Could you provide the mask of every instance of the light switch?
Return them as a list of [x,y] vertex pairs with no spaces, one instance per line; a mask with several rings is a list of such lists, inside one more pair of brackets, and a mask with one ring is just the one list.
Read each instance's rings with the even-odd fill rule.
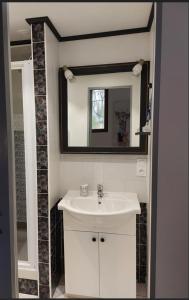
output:
[[136,176],[138,176],[145,177],[146,175],[146,159],[138,159],[137,161],[136,172]]

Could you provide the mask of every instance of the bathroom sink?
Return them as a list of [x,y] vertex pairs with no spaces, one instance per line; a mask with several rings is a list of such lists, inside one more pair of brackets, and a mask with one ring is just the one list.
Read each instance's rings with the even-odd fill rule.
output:
[[82,221],[83,220],[89,222],[87,223],[94,226],[101,224],[108,226],[108,225],[112,226],[114,222],[119,223],[124,221],[125,217],[131,215],[136,214],[140,214],[140,206],[137,195],[136,193],[116,192],[104,192],[104,195],[102,199],[98,199],[96,191],[90,191],[87,197],[81,197],[79,191],[69,191],[61,200],[58,205],[58,209],[67,211],[71,215],[78,220]]

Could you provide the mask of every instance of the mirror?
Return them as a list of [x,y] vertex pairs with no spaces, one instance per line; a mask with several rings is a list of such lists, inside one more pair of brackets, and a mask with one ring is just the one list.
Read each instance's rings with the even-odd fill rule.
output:
[[126,63],[106,65],[101,65],[77,67],[68,67],[74,76],[72,80],[66,80],[64,70],[60,67],[59,74],[60,110],[60,141],[62,153],[124,153],[138,153],[147,154],[147,136],[136,135],[146,123],[146,113],[148,101],[149,62],[144,62],[141,73],[137,76],[133,75],[132,69],[138,62],[131,63]]

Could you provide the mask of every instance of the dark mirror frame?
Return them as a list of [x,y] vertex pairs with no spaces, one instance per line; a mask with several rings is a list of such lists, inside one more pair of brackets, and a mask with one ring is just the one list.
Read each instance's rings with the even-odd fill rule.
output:
[[[148,137],[146,134],[140,135],[139,140],[139,147],[72,147],[68,146],[68,115],[67,111],[68,109],[67,86],[67,81],[65,77],[63,68],[59,68],[59,116],[60,138],[60,152],[63,154],[67,153],[80,154],[87,154],[91,153],[100,154],[139,154],[143,155],[148,153]],[[132,72],[133,67],[139,62],[130,62],[126,63],[107,64],[97,65],[82,66],[72,67],[68,68],[73,72],[74,76],[82,76],[89,75],[110,73],[125,72]],[[146,122],[146,113],[149,100],[149,79],[150,63],[149,61],[145,61],[142,68],[141,77],[141,85],[140,108],[140,133],[142,129]]]

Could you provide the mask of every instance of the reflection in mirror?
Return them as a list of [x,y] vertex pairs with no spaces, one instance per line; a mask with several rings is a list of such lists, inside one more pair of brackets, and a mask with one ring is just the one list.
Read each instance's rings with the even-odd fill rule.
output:
[[140,94],[141,76],[133,76],[132,72],[121,72],[119,73],[114,73],[91,75],[81,76],[77,76],[75,81],[68,81],[68,146],[77,147],[85,146],[90,147],[139,147],[139,136],[134,135],[140,129]]
[[90,106],[89,121],[91,125],[89,132],[89,147],[101,147],[102,145],[105,147],[119,147],[117,146],[130,147],[132,139],[131,126],[132,104],[132,87],[115,87],[113,88],[95,89],[91,89],[89,94],[90,96]]
[[27,227],[26,204],[26,187],[25,164],[25,153],[24,130],[23,110],[22,77],[22,69],[12,69],[12,89],[13,111],[14,136],[15,166],[15,171],[16,181],[15,179],[16,187],[16,201],[17,223],[17,240],[18,260],[28,260],[27,237]]
[[106,89],[91,89],[89,93],[90,95],[90,108],[91,106],[90,115],[91,123],[91,128],[92,132],[107,132],[108,130],[108,121],[107,123],[108,115],[107,109],[108,103],[107,94],[108,90]]

